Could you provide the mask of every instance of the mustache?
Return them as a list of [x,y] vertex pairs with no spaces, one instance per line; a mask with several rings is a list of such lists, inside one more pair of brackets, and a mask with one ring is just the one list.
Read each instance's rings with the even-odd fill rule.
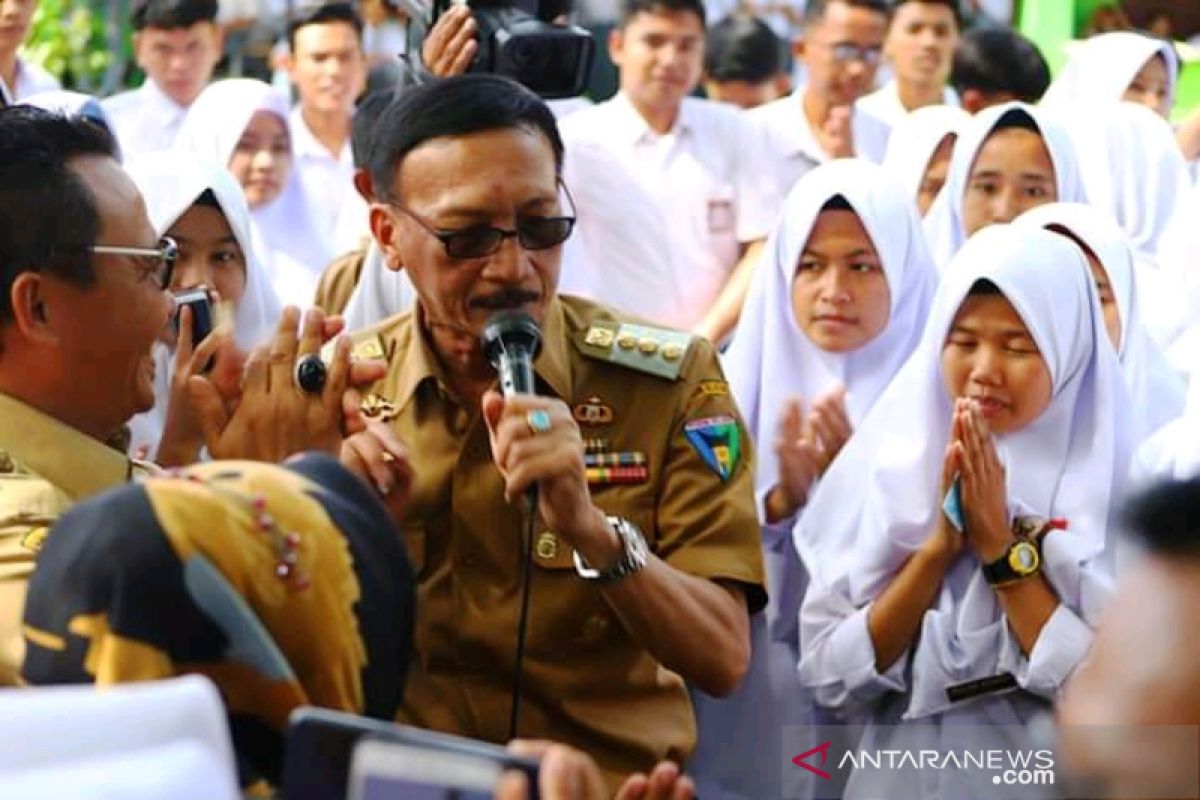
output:
[[540,298],[539,293],[517,288],[509,288],[495,294],[478,297],[469,301],[469,307],[487,310],[501,310],[513,308],[535,302]]

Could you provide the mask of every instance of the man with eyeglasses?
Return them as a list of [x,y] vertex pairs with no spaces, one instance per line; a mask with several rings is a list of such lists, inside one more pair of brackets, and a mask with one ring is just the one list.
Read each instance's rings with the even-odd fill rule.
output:
[[795,44],[795,52],[806,68],[807,83],[792,94],[748,112],[768,167],[765,174],[763,206],[776,213],[795,182],[813,168],[833,158],[856,157],[882,162],[891,128],[883,121],[860,108],[857,101],[871,89],[881,57],[888,12],[886,0],[810,0],[806,6],[801,40]]
[[[563,148],[551,110],[531,92],[504,78],[471,73],[408,90],[380,119],[373,147],[371,229],[389,268],[406,271],[417,294],[415,309],[358,334],[388,355],[389,373],[364,396],[364,412],[376,415],[370,433],[349,439],[342,460],[388,489],[388,461],[409,458],[415,478],[409,502],[398,518],[418,580],[417,647],[409,667],[402,722],[499,742],[518,736],[566,742],[594,756],[611,784],[664,758],[683,761],[695,744],[695,725],[684,681],[717,695],[729,694],[746,670],[749,655],[748,614],[765,603],[750,471],[750,444],[711,345],[694,336],[633,323],[615,311],[557,291],[564,243],[576,224],[569,192],[561,179]],[[533,364],[537,394],[502,397],[479,339],[491,314],[523,310],[540,324],[542,346]],[[522,554],[525,540],[531,545],[531,578],[516,731],[511,730],[521,599]],[[378,429],[402,440],[405,450],[392,453]],[[525,512],[527,489],[538,488],[536,515]]]
[[[174,242],[158,239],[138,189],[114,157],[115,143],[106,131],[78,117],[64,117],[24,105],[0,109],[0,686],[13,683],[25,649],[20,622],[26,585],[41,545],[57,518],[75,503],[155,470],[126,456],[128,421],[155,404],[155,368],[152,350],[172,318],[177,304],[168,291],[176,253]],[[227,347],[228,335],[213,334],[196,349],[188,370],[202,400],[195,408],[213,456],[275,461],[311,448],[338,453],[346,426],[358,413],[343,414],[355,397],[345,385],[382,375],[382,364],[350,365],[348,340],[339,344],[322,394],[303,391],[292,384],[297,355],[314,357],[327,332],[322,315],[309,315],[297,343],[298,312],[285,311],[272,345],[252,352],[242,378],[242,360]],[[215,353],[215,367],[202,378],[203,366]]]

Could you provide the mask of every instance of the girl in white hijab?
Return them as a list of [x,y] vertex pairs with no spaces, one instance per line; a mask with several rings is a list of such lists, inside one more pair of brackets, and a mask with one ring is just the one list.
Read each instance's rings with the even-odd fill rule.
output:
[[924,216],[945,183],[952,151],[960,129],[971,119],[971,115],[958,106],[936,105],[920,108],[906,115],[893,129],[889,139],[883,165],[916,203],[920,214]]
[[261,81],[238,78],[214,82],[205,89],[189,109],[177,139],[176,148],[227,167],[242,186],[250,209],[253,235],[263,263],[267,265],[276,294],[284,303],[304,307],[312,305],[319,276],[333,255],[330,244],[324,240],[311,220],[303,189],[293,173],[287,101],[276,89]]
[[1052,202],[1084,202],[1086,197],[1073,144],[1064,126],[1047,111],[1014,101],[978,112],[961,130],[954,148],[945,185],[925,217],[924,227],[936,266],[943,270],[969,236],[987,225],[1011,221],[1029,208]]
[[[281,314],[281,306],[254,250],[250,227],[250,215],[240,186],[223,166],[197,159],[181,159],[178,152],[167,151],[135,157],[125,166],[144,197],[150,219],[157,233],[174,238],[180,249],[171,289],[175,291],[205,285],[219,293],[221,303],[233,308],[233,339],[244,352],[266,341],[273,332]],[[156,403],[153,409],[135,417],[131,424],[131,453],[154,457],[168,420],[168,408],[176,363],[170,347],[161,343],[156,350]],[[173,432],[186,421],[174,419]]]
[[1043,98],[1042,105],[1070,111],[1075,104],[1100,102],[1109,103],[1125,100],[1146,106],[1163,118],[1167,117],[1173,105],[1180,66],[1178,55],[1170,42],[1130,30],[1095,35],[1073,47],[1063,71],[1051,84]]
[[1073,203],[1056,203],[1035,208],[1018,218],[1017,223],[1033,225],[1064,235],[1082,249],[1096,284],[1105,320],[1106,332],[1119,357],[1131,400],[1133,443],[1139,443],[1163,426],[1179,417],[1184,407],[1186,384],[1182,377],[1171,368],[1161,350],[1143,326],[1142,299],[1138,293],[1140,275],[1135,271],[1133,256],[1128,240],[1111,218],[1093,206]]
[[[975,749],[985,731],[1005,738],[1004,724],[1019,726],[1047,707],[1087,650],[1097,614],[1109,595],[1110,551],[1105,538],[1128,464],[1127,399],[1115,352],[1108,344],[1094,285],[1080,249],[1061,236],[1029,226],[991,226],[970,239],[941,279],[923,339],[823,479],[793,535],[813,577],[801,614],[801,679],[823,704],[857,710],[868,723],[862,747],[924,746]],[[850,778],[845,797],[982,797],[979,771],[947,770],[916,774],[925,785],[906,785],[899,774],[860,770]],[[1028,733],[1018,726],[1019,746],[1028,747]]]
[[[784,725],[810,722],[812,703],[797,682],[798,639],[797,616],[805,582],[804,570],[790,541],[790,529],[820,471],[827,465],[918,342],[936,278],[913,203],[880,166],[861,160],[829,161],[803,176],[792,189],[751,283],[736,333],[723,361],[730,385],[756,447],[756,498],[761,512],[770,601],[765,613],[769,636],[757,638],[751,677],[730,704],[751,707],[760,719],[770,709]],[[709,709],[697,703],[702,736],[708,727],[723,730],[720,748],[697,759],[701,788],[713,758],[727,758],[731,742],[746,739],[732,724],[707,725]],[[765,657],[770,686],[753,683]],[[780,796],[765,789],[744,796]]]

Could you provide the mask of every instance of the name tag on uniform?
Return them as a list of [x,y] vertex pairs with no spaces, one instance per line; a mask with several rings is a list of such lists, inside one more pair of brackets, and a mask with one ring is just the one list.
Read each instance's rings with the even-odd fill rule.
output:
[[957,702],[989,694],[1004,692],[1017,688],[1018,684],[1011,673],[1006,672],[995,675],[950,686],[946,688],[947,698],[952,702]]
[[708,210],[707,214],[708,224],[708,230],[710,234],[725,234],[733,231],[736,219],[734,204],[732,200],[725,198],[713,198],[708,201]]

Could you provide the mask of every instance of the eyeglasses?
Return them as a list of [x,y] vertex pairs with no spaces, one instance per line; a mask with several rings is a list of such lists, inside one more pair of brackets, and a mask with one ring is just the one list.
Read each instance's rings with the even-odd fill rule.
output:
[[830,45],[826,44],[814,43],[830,51],[835,61],[845,64],[855,61],[861,62],[869,66],[877,66],[882,58],[882,48],[877,46],[871,47],[860,47],[854,44],[845,42]]
[[171,237],[161,237],[157,248],[131,247],[100,245],[90,245],[85,249],[96,254],[126,256],[156,261],[155,271],[157,282],[160,288],[165,289],[169,287],[175,266],[177,262],[179,249],[177,244]]
[[413,211],[398,201],[392,200],[388,204],[405,214],[442,243],[448,256],[454,259],[464,260],[486,257],[498,251],[505,240],[516,237],[522,248],[531,251],[544,250],[561,244],[570,236],[576,222],[574,202],[565,184],[561,184],[572,210],[572,216],[546,217],[527,217],[518,219],[515,231],[484,225],[478,225],[456,230],[438,230]]

